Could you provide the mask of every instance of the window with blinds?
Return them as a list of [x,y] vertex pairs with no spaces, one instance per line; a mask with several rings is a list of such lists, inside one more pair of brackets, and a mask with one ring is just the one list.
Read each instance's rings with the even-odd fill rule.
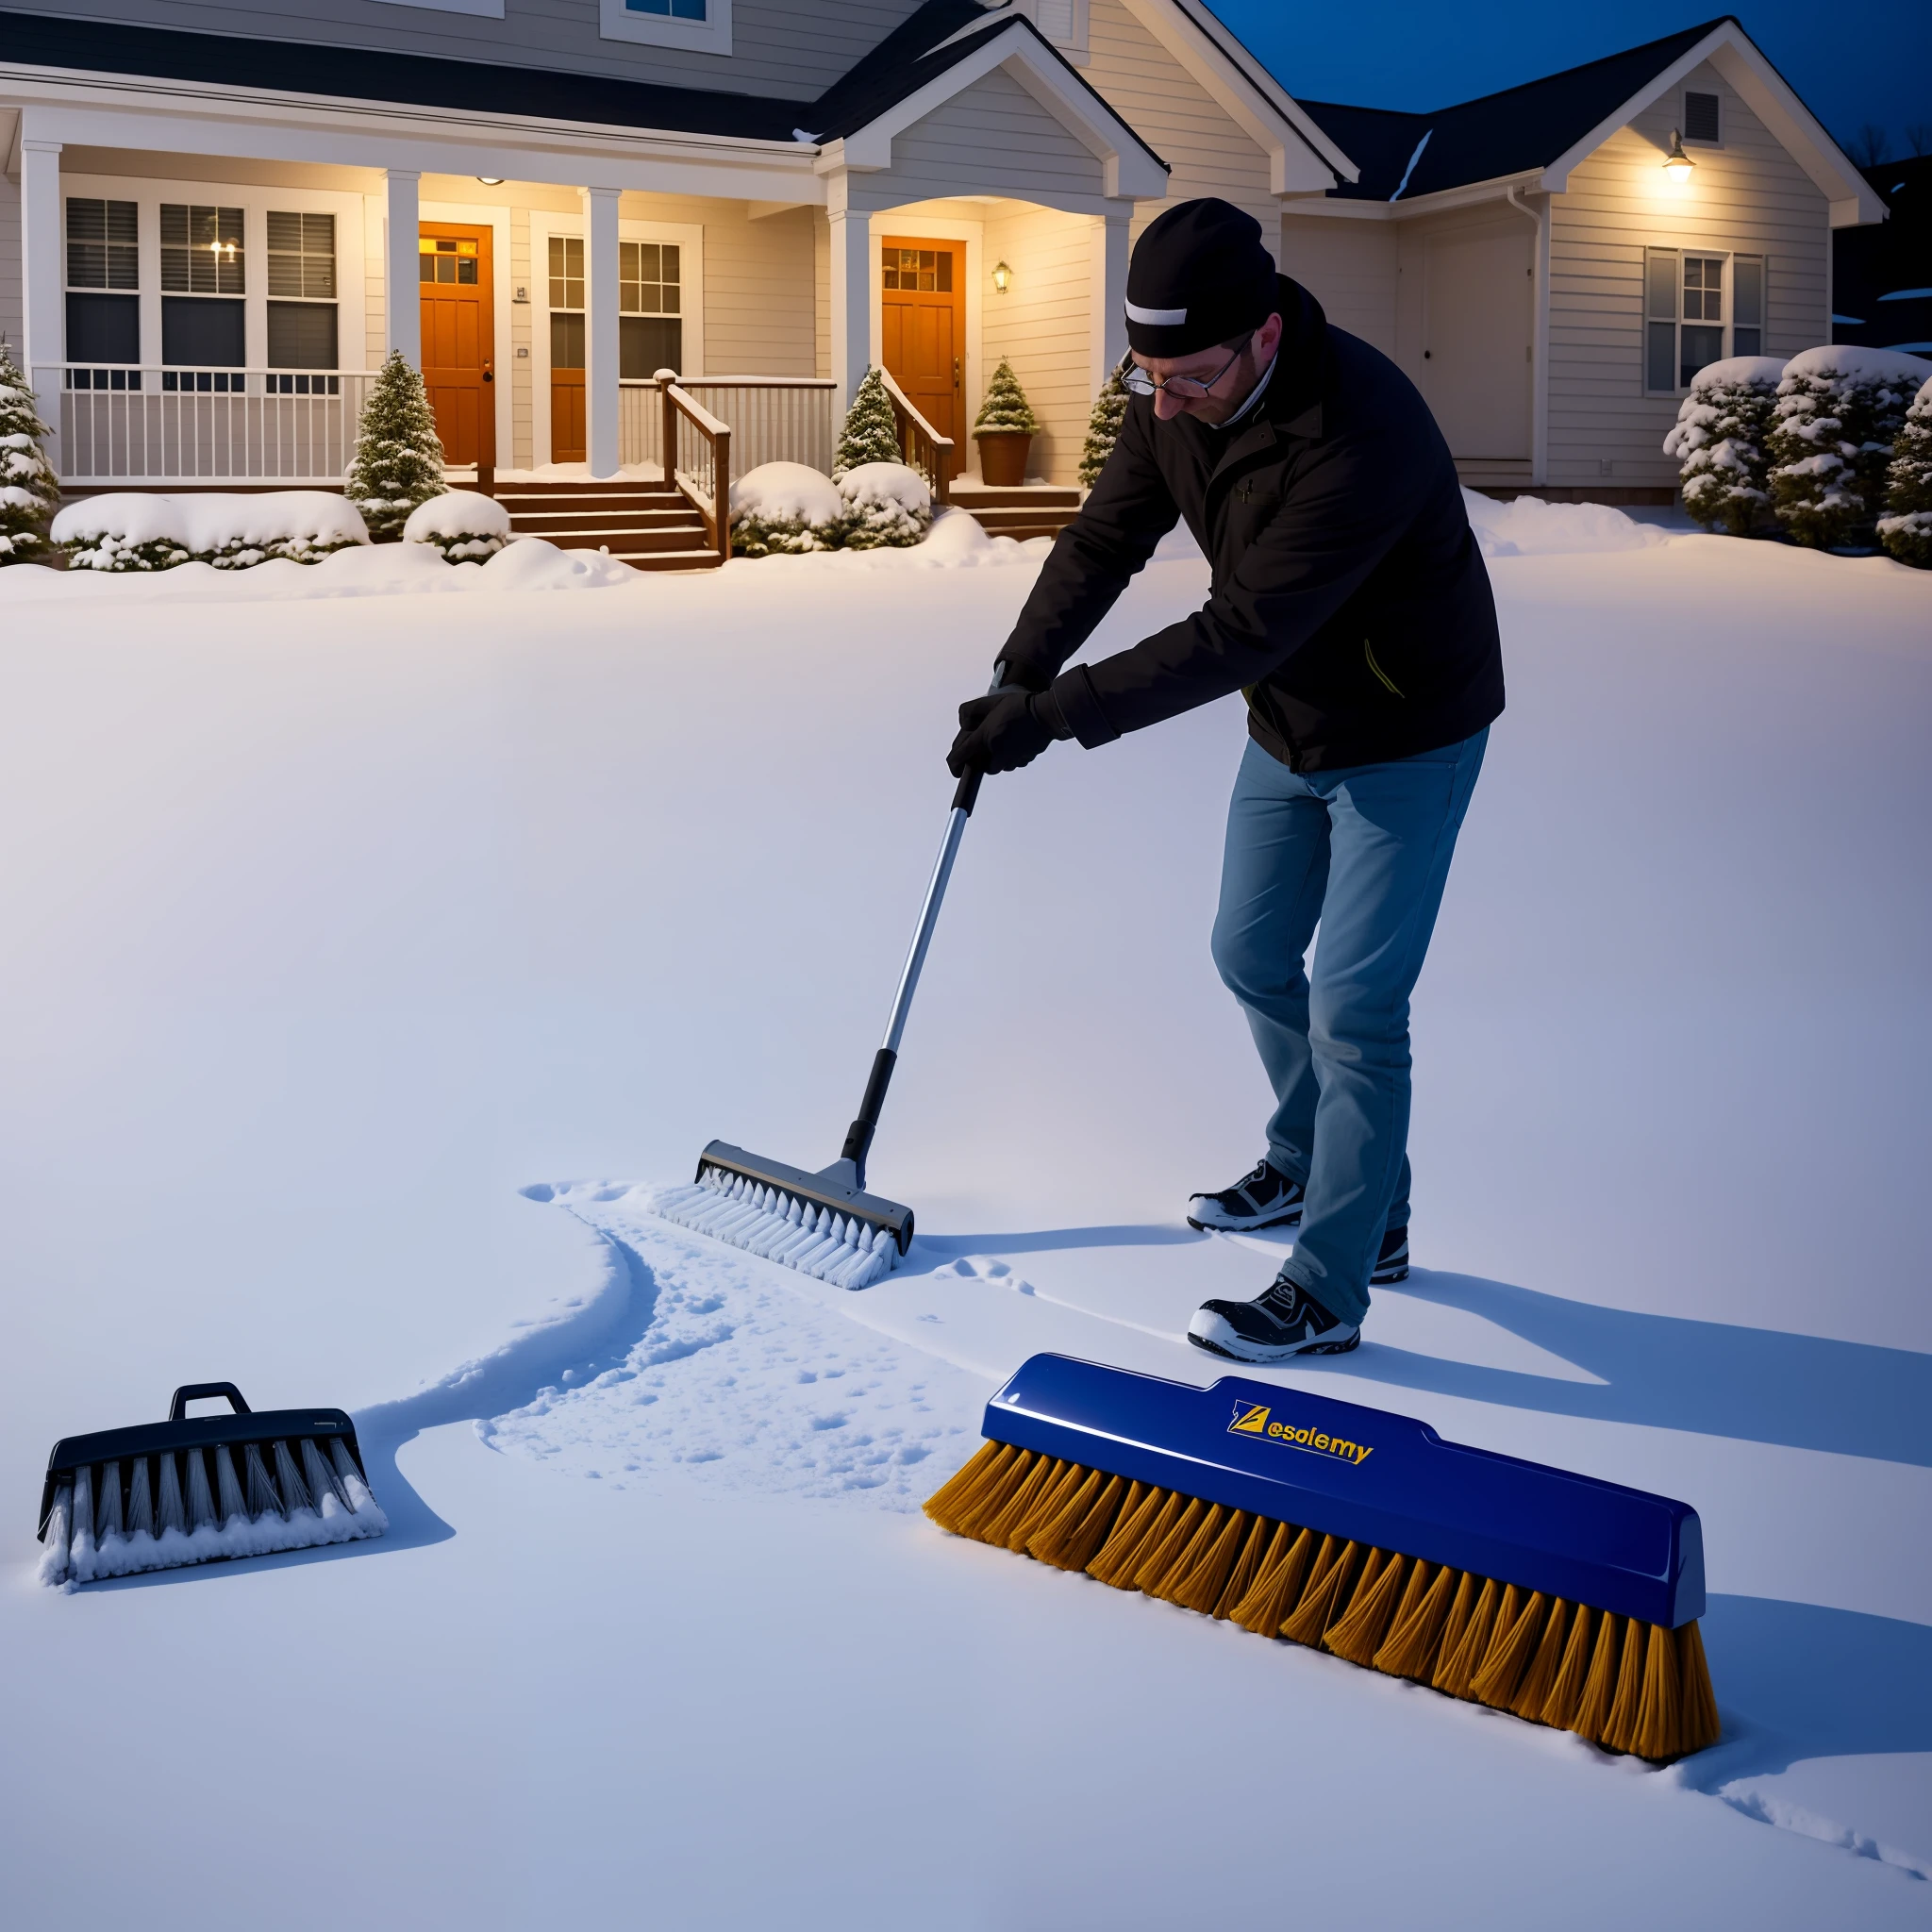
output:
[[139,287],[137,203],[128,201],[70,197],[67,202],[67,286],[73,290],[136,291]]
[[159,210],[161,252],[161,286],[164,292],[213,295],[242,295],[245,291],[242,209],[235,208],[162,204]]
[[266,216],[268,296],[302,300],[331,300],[337,295],[336,274],[335,215],[325,213],[269,211]]

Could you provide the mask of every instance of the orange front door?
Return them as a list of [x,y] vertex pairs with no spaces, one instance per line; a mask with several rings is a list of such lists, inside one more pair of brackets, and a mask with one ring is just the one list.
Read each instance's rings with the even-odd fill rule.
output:
[[455,467],[494,463],[492,278],[491,264],[491,228],[423,223],[419,239],[422,373],[447,462]]
[[938,433],[955,440],[957,468],[963,446],[963,357],[965,334],[964,243],[887,237],[881,242],[881,318],[883,363],[904,392]]

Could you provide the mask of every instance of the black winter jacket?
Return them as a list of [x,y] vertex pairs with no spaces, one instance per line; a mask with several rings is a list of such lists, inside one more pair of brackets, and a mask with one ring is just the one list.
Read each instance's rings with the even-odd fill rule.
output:
[[[1060,534],[1003,653],[1010,679],[1045,691],[1074,737],[1089,748],[1242,689],[1254,739],[1294,771],[1312,771],[1398,758],[1462,741],[1491,723],[1505,707],[1499,636],[1489,577],[1466,514],[1451,456],[1425,403],[1403,373],[1374,348],[1328,324],[1315,299],[1285,276],[1280,283],[1285,338],[1257,416],[1224,432],[1185,416],[1160,423],[1149,399],[1132,397],[1118,441],[1082,511]],[[1112,657],[1057,676],[1179,517],[1212,564],[1212,591],[1203,609]]]

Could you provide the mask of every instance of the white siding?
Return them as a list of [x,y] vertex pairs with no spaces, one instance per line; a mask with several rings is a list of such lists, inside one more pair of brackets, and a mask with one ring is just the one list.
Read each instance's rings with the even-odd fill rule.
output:
[[893,139],[891,169],[850,176],[851,206],[879,210],[913,201],[986,193],[1101,207],[1105,178],[1099,159],[1010,75],[995,68]]
[[831,331],[831,256],[829,221],[823,209],[812,209],[815,359],[813,374],[828,379],[832,374]]
[[20,192],[19,183],[0,174],[0,335],[10,346],[18,362],[24,355],[24,310]]
[[1283,214],[1278,258],[1282,271],[1307,288],[1321,303],[1329,322],[1364,339],[1388,355],[1395,355],[1398,274],[1398,229],[1396,224],[1374,221]]
[[1662,154],[1682,109],[1676,89],[1611,138],[1571,175],[1568,192],[1553,199],[1551,258],[1549,483],[1556,485],[1671,485],[1677,471],[1659,447],[1677,411],[1675,397],[1644,395],[1642,368],[1643,266],[1645,246],[1703,246],[1716,251],[1761,254],[1767,258],[1769,308],[1764,353],[1785,357],[1828,340],[1828,208],[1824,195],[1721,76],[1707,65],[1687,79],[1686,86],[1724,96],[1724,147],[1690,149],[1696,169],[1687,191],[1674,190],[1661,170]]
[[1273,249],[1278,242],[1279,204],[1271,192],[1268,156],[1118,0],[1091,0],[1089,37],[1090,58],[1081,74],[1171,168],[1166,200],[1138,203],[1132,231],[1136,238],[1168,203],[1216,195],[1250,211],[1261,225],[1265,243]]
[[1093,219],[1040,208],[1008,207],[990,214],[983,228],[983,255],[987,267],[1004,258],[1013,271],[1012,288],[1002,297],[981,275],[982,360],[986,378],[1003,357],[1009,359],[1041,425],[1029,451],[1029,475],[1056,483],[1075,483],[1091,401],[1090,358]]
[[[33,12],[97,20],[109,12],[117,22],[179,30],[410,54],[712,90],[762,93],[783,99],[812,100],[913,12],[915,0],[733,0],[733,54],[730,58],[601,38],[598,0],[505,0],[505,18],[499,20],[367,0],[34,0]],[[302,86],[298,54],[291,60],[291,85]]]

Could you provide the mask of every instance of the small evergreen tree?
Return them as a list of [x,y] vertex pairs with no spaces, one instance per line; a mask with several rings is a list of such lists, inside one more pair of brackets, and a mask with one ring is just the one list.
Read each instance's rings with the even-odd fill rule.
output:
[[1791,360],[1779,386],[1771,447],[1770,487],[1776,514],[1796,541],[1819,548],[1841,548],[1871,541],[1884,498],[1886,474],[1894,442],[1924,366],[1904,353],[1840,345],[1808,350]]
[[1887,552],[1900,562],[1923,569],[1932,569],[1932,379],[1928,379],[1918,392],[1896,437],[1889,471],[1887,512],[1877,525],[1880,541]]
[[1782,364],[1775,358],[1738,358],[1709,365],[1698,374],[1663,446],[1664,453],[1678,458],[1685,508],[1703,526],[1743,538],[1772,524],[1768,447]]
[[41,447],[50,428],[38,417],[34,394],[6,341],[0,339],[0,566],[52,558],[45,526],[58,506],[59,484]]
[[832,473],[833,481],[841,480],[849,471],[869,463],[903,461],[895,413],[880,370],[873,366],[862,379],[841,428]]
[[354,459],[346,480],[347,496],[362,515],[373,539],[378,541],[399,539],[408,516],[418,505],[445,492],[444,457],[421,375],[398,351],[391,351],[386,359],[361,413]]
[[980,411],[975,419],[974,427],[1005,431],[1037,433],[1038,423],[1022,388],[1008,360],[1003,358],[991,379]]
[[1078,474],[1080,485],[1091,489],[1114,446],[1124,420],[1129,396],[1124,380],[1126,364],[1124,360],[1111,371],[1093,403]]

